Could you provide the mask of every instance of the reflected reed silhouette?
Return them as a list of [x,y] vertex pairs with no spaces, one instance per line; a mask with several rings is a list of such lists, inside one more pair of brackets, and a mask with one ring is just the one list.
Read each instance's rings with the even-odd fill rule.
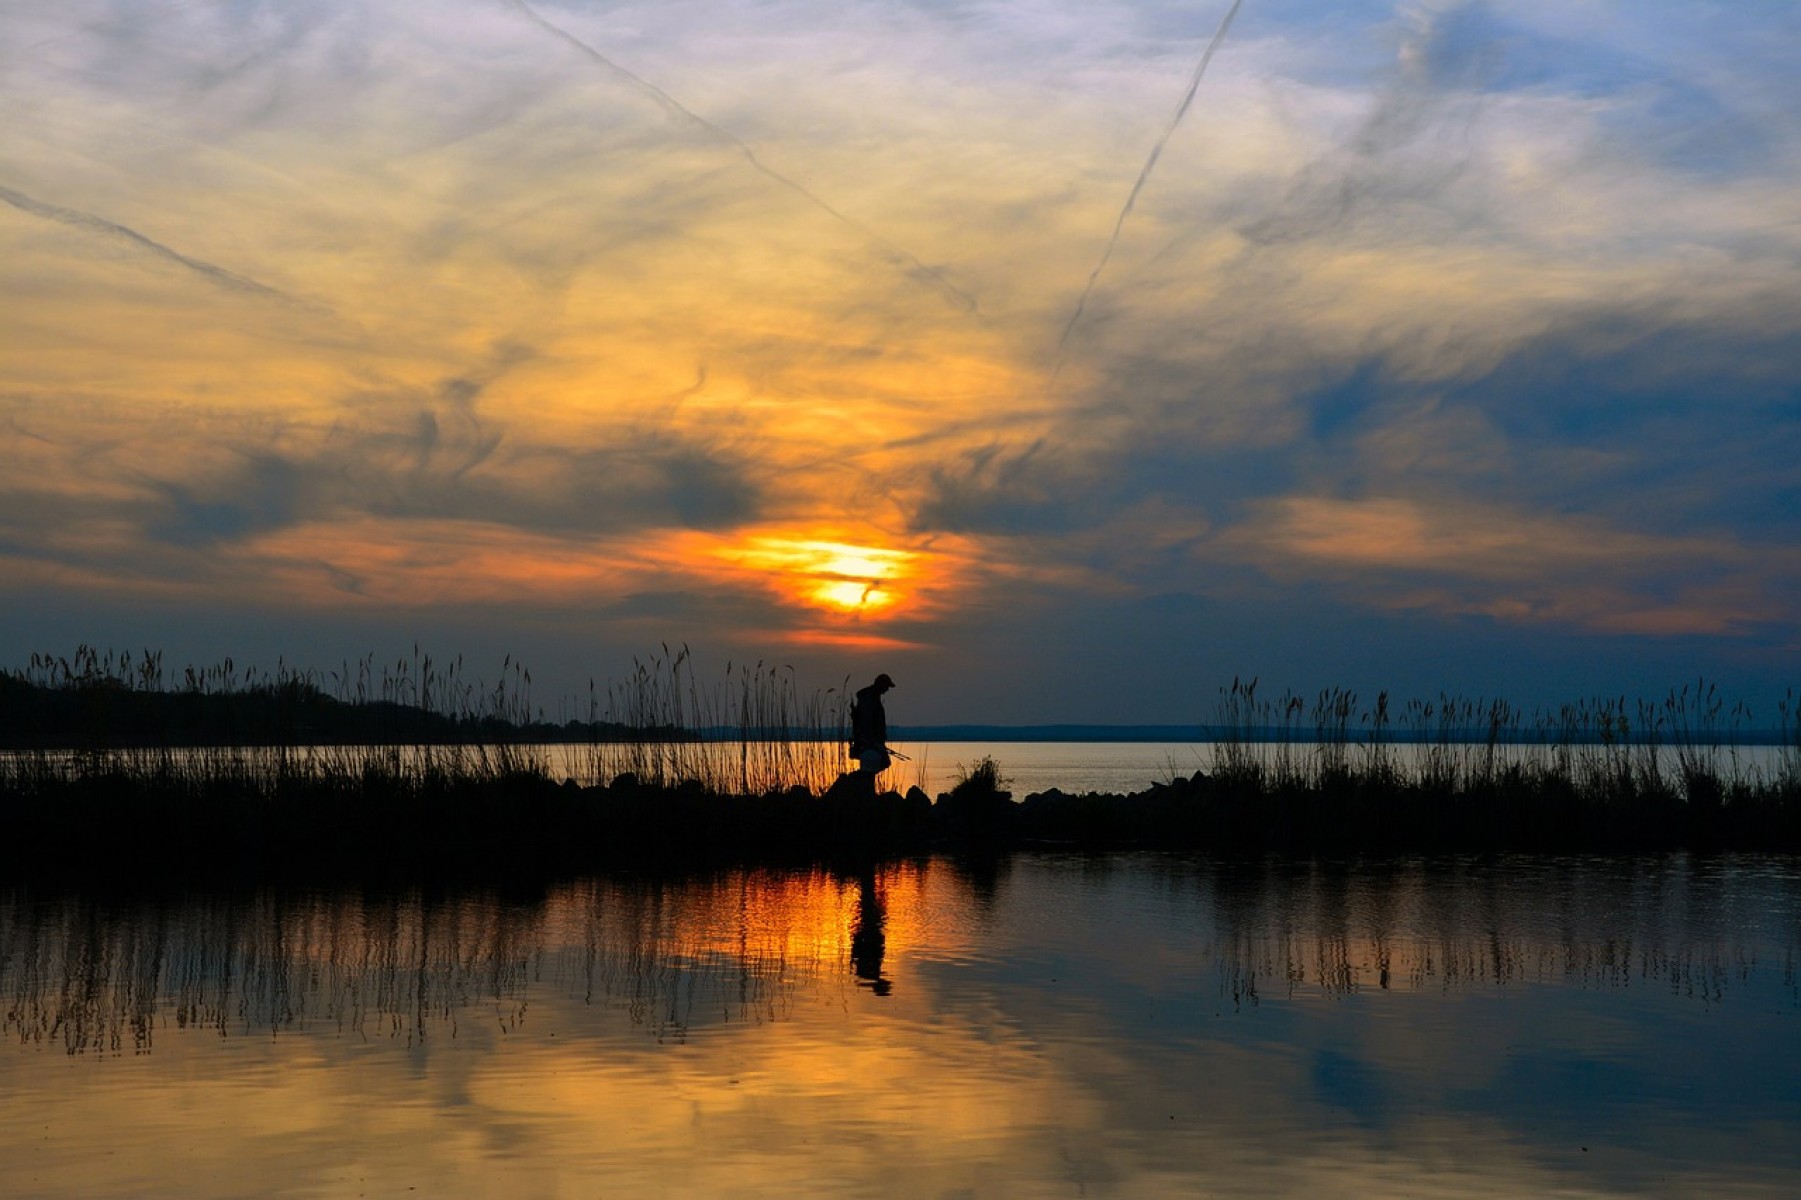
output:
[[939,1194],[1304,1195],[1445,1195],[1795,1196],[1801,1176],[1801,1056],[1792,1033],[1801,1010],[1801,864],[1784,857],[1237,859],[1033,852],[663,876],[618,873],[535,890],[142,892],[0,890],[0,1195],[206,1195],[785,1194],[799,1178],[821,1194]]
[[[22,1042],[59,1044],[69,1053],[147,1053],[166,1029],[211,1029],[224,1036],[328,1033],[414,1046],[478,1020],[512,1033],[525,1021],[534,996],[545,991],[621,1012],[653,1038],[681,1040],[697,1022],[769,1022],[782,1017],[794,988],[826,982],[850,935],[848,884],[822,873],[740,875],[675,882],[588,880],[525,902],[488,893],[453,897],[282,894],[124,902],[73,894],[42,896],[17,891],[0,903],[0,980],[6,1035]],[[857,960],[880,974],[880,904],[859,928]]]
[[[416,1046],[481,1021],[503,1035],[520,1029],[539,995],[618,1012],[646,1036],[680,1042],[699,1026],[781,1022],[799,997],[862,990],[887,998],[895,988],[896,961],[942,940],[998,938],[995,912],[1031,904],[1008,894],[1015,874],[1004,865],[931,861],[863,867],[851,873],[746,871],[679,880],[589,879],[536,896],[280,893],[128,900],[17,889],[0,900],[0,992],[5,1036],[78,1054],[149,1053],[167,1030],[209,1030],[226,1037],[320,1034]],[[1106,891],[1127,876],[1192,900],[1193,935],[1221,999],[1238,1008],[1307,992],[1342,997],[1369,990],[1451,991],[1549,983],[1594,988],[1656,987],[1718,1005],[1757,969],[1778,969],[1792,995],[1801,954],[1800,887],[1783,860],[1670,857],[1640,860],[1546,859],[1342,863],[1157,859],[1023,860],[1076,879],[1075,894]],[[1070,955],[1116,951],[1154,956],[1164,932],[1146,927],[1140,946],[1068,946]],[[897,888],[907,896],[907,926],[897,931],[890,901]],[[1780,964],[1759,960],[1774,938]],[[1004,944],[985,953],[1004,962]]]
[[1719,1003],[1759,965],[1754,928],[1783,942],[1783,983],[1795,994],[1801,930],[1795,927],[1796,883],[1786,859],[1712,858],[1679,854],[1642,859],[1566,858],[1331,863],[1272,860],[1258,864],[1223,862],[1210,869],[1206,882],[1216,901],[1220,959],[1234,1003],[1255,1004],[1275,993],[1291,996],[1307,988],[1342,997],[1364,990],[1438,990],[1542,984],[1603,988],[1651,985],[1710,1003]]

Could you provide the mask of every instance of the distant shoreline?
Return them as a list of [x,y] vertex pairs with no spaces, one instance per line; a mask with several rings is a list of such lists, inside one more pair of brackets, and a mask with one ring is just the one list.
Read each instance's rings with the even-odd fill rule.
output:
[[[890,726],[891,740],[908,742],[1115,743],[1215,744],[1232,741],[1260,744],[1314,744],[1314,731],[1263,727],[1235,729],[1214,725],[1117,725],[1063,724],[1013,726],[971,724]],[[1675,741],[1667,731],[1657,734],[1630,733],[1606,738],[1583,730],[1570,733],[1531,730],[1505,731],[1493,736],[1484,727],[1444,730],[1391,729],[1384,731],[1379,740],[1390,745],[1551,745],[1558,744],[1651,746]],[[1680,739],[1683,744],[1717,747],[1786,745],[1792,739],[1781,729],[1691,732]],[[1353,744],[1367,744],[1372,740],[1361,730],[1347,739]]]

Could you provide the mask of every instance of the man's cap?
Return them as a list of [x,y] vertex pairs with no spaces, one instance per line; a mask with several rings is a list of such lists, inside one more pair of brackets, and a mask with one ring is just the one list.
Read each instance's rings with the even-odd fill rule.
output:
[[897,686],[889,675],[884,673],[878,675],[874,681],[873,686],[891,688]]

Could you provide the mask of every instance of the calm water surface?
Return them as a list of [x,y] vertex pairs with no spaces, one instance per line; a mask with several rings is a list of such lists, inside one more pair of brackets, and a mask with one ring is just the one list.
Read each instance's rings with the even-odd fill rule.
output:
[[0,890],[0,1196],[705,1195],[1116,1196],[1801,1196],[1801,866],[1791,859],[1455,860],[1347,864],[1025,856],[985,864],[936,859],[841,874],[750,872],[671,882],[591,880],[532,895],[276,894],[135,899]]
[[[1203,742],[921,742],[895,744],[910,758],[891,767],[886,785],[900,789],[917,783],[932,796],[948,790],[968,767],[986,757],[993,758],[1012,783],[1015,799],[1054,787],[1076,795],[1085,792],[1140,792],[1154,784],[1215,769],[1218,746]],[[1690,751],[1723,778],[1764,782],[1794,774],[1801,766],[1794,747],[1767,746],[1725,746]],[[1620,757],[1643,765],[1647,751],[1643,746],[1578,745],[1561,750],[1553,745],[1503,745],[1493,751],[1501,762],[1552,767],[1560,753],[1568,755],[1571,771],[1580,776],[1586,768]],[[1286,763],[1306,772],[1316,763],[1319,747],[1309,741],[1288,744],[1254,743],[1240,748],[1240,755],[1273,770]],[[1432,747],[1420,744],[1389,744],[1381,748],[1387,762],[1404,776],[1416,775]],[[1491,751],[1482,745],[1459,744],[1436,748],[1466,771]],[[1677,751],[1665,745],[1657,757],[1659,769],[1671,782],[1679,781]],[[1369,746],[1355,743],[1339,749],[1353,767],[1368,763]]]
[[[1074,794],[1087,792],[1130,793],[1216,767],[1217,746],[1206,742],[1026,742],[1011,741],[897,742],[893,747],[906,756],[885,774],[883,786],[899,790],[918,785],[932,797],[947,791],[974,764],[991,757],[1006,776],[1016,799],[1055,788]],[[1793,774],[1801,765],[1794,748],[1775,746],[1741,746],[1697,750],[1698,757],[1724,778],[1763,782]],[[606,772],[594,770],[592,748],[578,745],[532,747],[552,775],[575,778],[585,783],[605,782]],[[1319,747],[1305,742],[1286,745],[1256,743],[1240,752],[1272,769],[1285,762],[1305,770],[1314,762]],[[1577,774],[1616,755],[1643,763],[1645,747],[1583,745],[1565,749]],[[1496,751],[1501,761],[1543,767],[1552,765],[1560,751],[1552,745],[1503,745]],[[1390,744],[1382,749],[1389,763],[1404,774],[1416,773],[1430,747],[1417,744]],[[1466,770],[1490,751],[1481,745],[1449,746],[1448,753]],[[835,771],[852,766],[839,744],[823,747],[818,757]],[[1675,750],[1665,746],[1658,757],[1659,769],[1675,782],[1678,762]],[[1368,747],[1357,743],[1343,750],[1353,766],[1367,763]]]

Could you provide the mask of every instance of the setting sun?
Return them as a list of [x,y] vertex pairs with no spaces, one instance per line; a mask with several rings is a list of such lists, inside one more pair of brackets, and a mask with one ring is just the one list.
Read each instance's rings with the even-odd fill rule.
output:
[[885,607],[893,602],[893,597],[883,592],[879,581],[860,583],[853,580],[828,581],[815,588],[812,596],[821,604],[846,610],[868,609]]
[[732,553],[737,562],[769,575],[784,594],[818,608],[842,613],[879,611],[894,607],[902,596],[895,586],[915,576],[918,556],[908,551],[852,545],[833,541],[756,537]]

